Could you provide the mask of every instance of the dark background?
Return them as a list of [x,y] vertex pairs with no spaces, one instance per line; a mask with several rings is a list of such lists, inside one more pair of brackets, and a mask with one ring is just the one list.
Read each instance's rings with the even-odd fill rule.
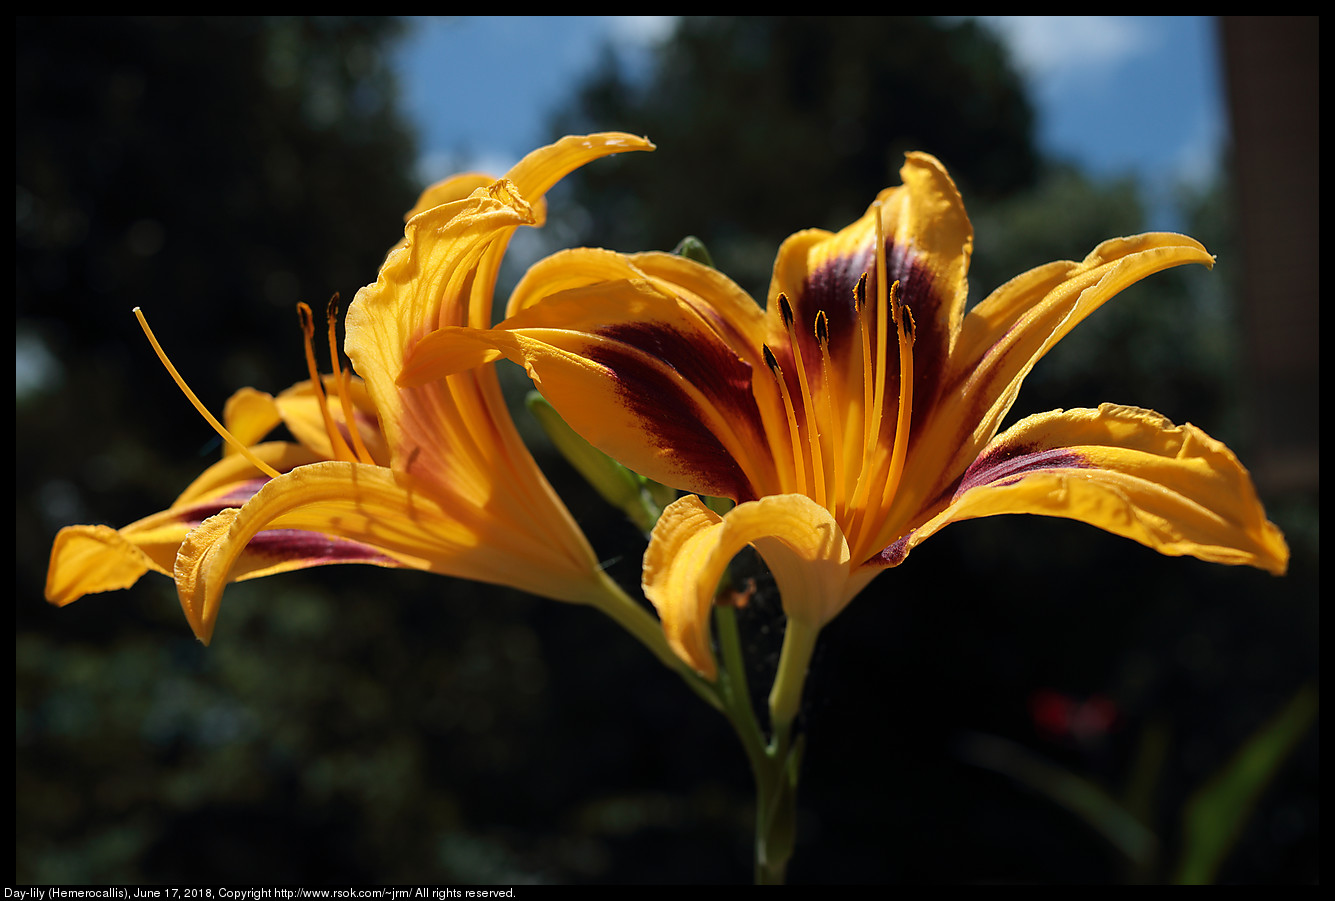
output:
[[[63,524],[129,522],[165,506],[217,453],[216,442],[160,368],[128,311],[140,304],[194,389],[214,411],[243,384],[275,392],[306,376],[293,304],[351,295],[373,277],[415,197],[413,136],[401,118],[386,57],[403,25],[380,19],[16,19],[16,882],[745,882],[750,879],[751,777],[729,726],[598,614],[490,587],[410,573],[344,566],[232,586],[211,648],[194,642],[165,578],[54,610],[40,599],[51,538]],[[1113,882],[1169,879],[1181,855],[1183,806],[1317,673],[1319,507],[1316,394],[1316,22],[1221,23],[1236,134],[1226,180],[1180,200],[1195,235],[1220,257],[1215,270],[1167,272],[1129,291],[1064,341],[1025,384],[1016,414],[1116,400],[1198,424],[1239,452],[1294,553],[1287,577],[1162,556],[1078,524],[1025,517],[953,525],[875,583],[823,633],[806,691],[807,753],[791,882]],[[578,210],[579,240],[627,250],[671,247],[687,231],[704,237],[720,267],[760,294],[779,240],[799,227],[845,225],[896,175],[905,148],[935,152],[958,179],[976,227],[975,296],[1048,259],[1081,257],[1101,239],[1142,229],[1138,185],[1094,181],[1034,148],[1031,106],[999,42],[967,20],[684,20],[645,88],[630,83],[611,62],[572,93],[552,132],[615,128],[650,135],[661,149],[583,169],[552,201]],[[1217,877],[1228,882],[1317,882],[1317,726],[1312,727],[1260,797]],[[980,735],[997,736],[1120,797],[1160,839],[1158,853],[1134,866],[1069,810],[970,754]],[[540,444],[538,458],[617,577],[634,590],[643,541]],[[762,578],[759,599],[742,614],[756,685],[767,685],[780,635],[777,600]],[[1055,694],[1084,726],[1064,730],[1034,711]]]

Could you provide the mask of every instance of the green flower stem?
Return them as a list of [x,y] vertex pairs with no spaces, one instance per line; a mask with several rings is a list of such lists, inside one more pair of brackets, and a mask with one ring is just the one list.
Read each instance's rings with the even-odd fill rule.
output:
[[775,739],[787,742],[789,732],[799,710],[802,693],[810,661],[820,629],[811,627],[801,621],[788,618],[778,669],[769,699],[771,721]]
[[752,707],[734,607],[717,605],[714,609],[716,629],[724,666],[720,674],[719,687],[724,706],[723,711],[736,731],[754,773],[759,774],[767,764],[767,752],[761,728]]
[[600,573],[601,593],[591,602],[625,629],[670,669],[678,673],[693,691],[728,718],[740,740],[752,768],[756,791],[755,879],[757,884],[782,884],[795,843],[796,823],[796,791],[800,775],[802,740],[793,736],[793,726],[799,707],[807,669],[819,632],[793,620],[788,621],[778,671],[769,699],[771,732],[767,742],[751,700],[734,608],[720,605],[713,608],[722,664],[716,683],[705,680],[676,655],[668,644],[659,622],[641,605],[636,603],[605,573]]
[[803,744],[800,738],[794,739],[793,730],[807,668],[819,632],[789,620],[776,681],[770,698],[771,734],[767,742],[751,703],[734,610],[725,606],[715,607],[715,620],[723,666],[718,684],[725,712],[736,731],[751,765],[756,788],[755,877],[756,884],[782,884],[796,839],[796,792],[799,779]]

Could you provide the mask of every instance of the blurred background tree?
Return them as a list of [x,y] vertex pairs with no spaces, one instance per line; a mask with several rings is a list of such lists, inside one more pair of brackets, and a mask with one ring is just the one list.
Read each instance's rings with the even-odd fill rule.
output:
[[879,189],[896,183],[905,150],[927,150],[948,161],[954,176],[973,196],[1004,197],[1033,185],[1039,170],[1031,105],[1001,43],[971,19],[948,24],[932,17],[747,17],[685,17],[657,56],[651,76],[643,82],[629,75],[611,51],[554,125],[553,134],[578,133],[610,122],[659,142],[651,165],[622,160],[576,173],[570,187],[591,215],[581,240],[625,251],[673,247],[682,236],[700,231],[719,265],[747,289],[763,295],[777,244],[794,231],[813,226],[837,228],[859,216]]
[[[242,384],[275,391],[306,376],[292,304],[352,293],[372,278],[414,198],[412,134],[401,118],[387,59],[401,24],[381,18],[17,20],[16,161],[16,878],[15,882],[526,882],[747,881],[750,777],[726,725],[595,614],[469,583],[345,566],[232,587],[211,649],[192,640],[164,578],[56,611],[39,602],[50,537],[69,522],[125,523],[165,506],[216,453],[216,444],[149,352],[127,311],[141,304],[193,387],[215,411]],[[829,627],[808,690],[809,747],[793,881],[1114,881],[1140,874],[1064,810],[961,758],[962,734],[995,733],[1104,784],[1131,780],[1144,735],[1168,737],[1148,816],[1165,866],[1178,851],[1177,816],[1190,794],[1316,671],[1316,504],[1306,494],[1273,512],[1295,547],[1287,579],[1164,557],[1073,525],[1030,518],[961,524],[925,545]],[[647,133],[660,147],[650,158],[605,160],[563,183],[552,211],[576,241],[627,250],[668,249],[687,233],[703,238],[722,269],[762,297],[779,241],[803,227],[841,228],[897,176],[905,149],[937,153],[960,184],[978,235],[971,284],[975,299],[1032,265],[1082,256],[1104,238],[1143,230],[1143,200],[1134,181],[1097,182],[1035,148],[1031,102],[1001,43],[973,20],[803,18],[682,19],[645,78],[626,74],[611,53],[556,118],[553,133],[608,128]],[[1222,257],[1214,273],[1175,270],[1141,284],[1077,329],[1027,381],[1019,412],[1120,400],[1196,422],[1246,455],[1250,432],[1238,406],[1238,322],[1227,182],[1185,202],[1190,230]],[[1222,878],[1234,881],[1315,880],[1317,743],[1311,735],[1264,799]],[[539,459],[621,581],[635,585],[642,546],[619,517],[586,498],[571,470],[539,449]],[[1048,688],[1080,701],[1106,694],[1120,711],[1108,728],[1078,737],[1039,728],[1027,700]],[[764,590],[746,616],[753,652],[773,666],[778,602]]]

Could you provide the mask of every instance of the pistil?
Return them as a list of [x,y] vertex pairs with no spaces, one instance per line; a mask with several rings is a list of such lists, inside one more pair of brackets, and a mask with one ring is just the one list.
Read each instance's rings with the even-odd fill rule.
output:
[[168,357],[148,325],[145,317],[140,308],[136,307],[133,311],[142,329],[158,357],[172,378],[190,402],[221,438],[234,447],[243,457],[260,471],[272,478],[277,478],[281,473],[257,457],[247,446],[234,436],[212,415],[188,386]]

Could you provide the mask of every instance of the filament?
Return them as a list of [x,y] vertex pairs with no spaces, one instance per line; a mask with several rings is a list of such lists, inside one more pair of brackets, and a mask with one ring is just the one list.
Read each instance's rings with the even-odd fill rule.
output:
[[891,289],[895,295],[899,314],[896,318],[899,343],[900,369],[900,387],[899,406],[890,469],[887,477],[883,496],[886,501],[893,499],[903,472],[912,414],[913,394],[913,346],[915,334],[915,326],[910,308],[897,302],[898,280]]
[[796,493],[806,494],[805,462],[806,456],[802,453],[800,436],[793,402],[780,366],[774,354],[766,344],[762,344],[762,351],[765,362],[778,384],[784,405],[788,423],[794,463],[793,468],[797,478]]
[[360,462],[373,463],[374,461],[363,441],[360,430],[357,426],[351,396],[350,384],[351,376],[347,370],[342,369],[337,344],[338,294],[334,293],[327,308],[328,341],[333,374],[339,389],[339,399],[346,425],[351,436],[356,456]]
[[311,382],[330,442],[334,459],[355,463],[356,458],[334,423],[323,387],[323,381],[318,369],[313,347],[314,326],[312,310],[303,302],[296,304],[304,336],[306,359]]
[[[835,506],[846,502],[845,491],[846,478],[845,473],[846,463],[843,452],[843,421],[836,421],[831,380],[832,366],[829,349],[829,335],[828,318],[822,309],[817,315],[814,327],[817,343],[821,352],[821,365],[824,409],[832,444],[832,448]],[[830,511],[838,518],[840,512],[836,509]]]
[[780,292],[778,297],[782,319],[786,327],[797,373],[803,408],[803,417],[806,424],[812,474],[812,485],[815,493],[813,499],[822,506],[826,506],[825,474],[815,409],[797,334],[795,328],[795,321],[791,306],[786,296]]

